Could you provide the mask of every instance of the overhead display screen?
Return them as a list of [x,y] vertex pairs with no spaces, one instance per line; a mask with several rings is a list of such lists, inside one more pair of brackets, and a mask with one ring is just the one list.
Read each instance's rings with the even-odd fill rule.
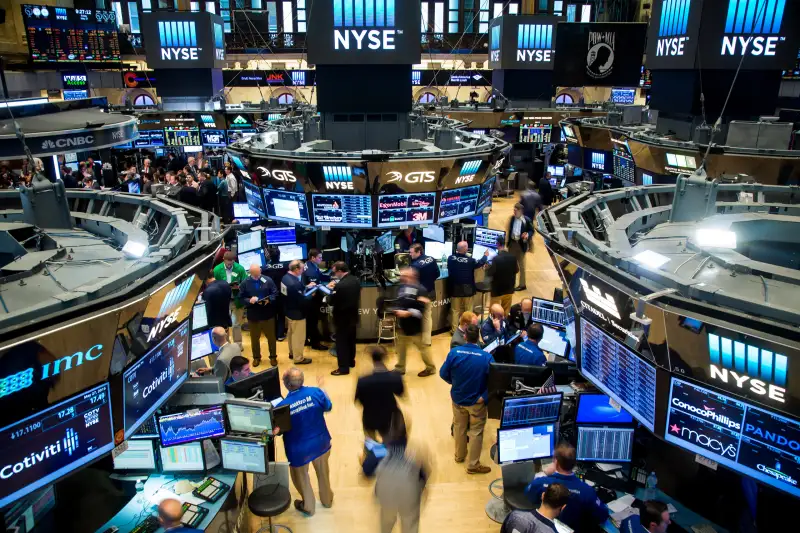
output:
[[212,147],[223,147],[227,146],[227,142],[225,130],[217,129],[205,129],[200,131],[203,146]]
[[392,227],[417,225],[433,223],[435,211],[436,193],[393,194],[378,195],[378,227]]
[[266,210],[260,187],[247,180],[244,180],[244,189],[248,207],[257,214],[262,217],[266,217]]
[[364,227],[372,227],[373,220],[372,213],[372,199],[370,195],[348,195],[312,194],[312,201],[315,224],[324,226],[337,227],[349,227],[353,228]]
[[490,68],[540,70],[552,70],[556,53],[556,35],[559,18],[539,15],[515,15],[495,18],[491,23],[489,35],[490,63]]
[[[647,66],[649,70],[668,69],[694,69],[699,36],[701,16],[703,9],[703,0],[654,0],[651,21],[648,34],[647,59]],[[720,6],[716,7],[721,11]]]
[[121,62],[116,15],[113,11],[86,9],[73,9],[61,7],[24,4],[22,8],[22,15],[26,30],[29,51],[31,59],[34,63],[95,62]]
[[709,458],[759,481],[800,498],[800,423],[756,407],[750,404],[673,377],[671,383],[665,440],[693,452]]
[[168,68],[223,68],[225,59],[225,41],[222,17],[206,12],[174,12],[160,11],[156,13],[143,12],[140,16],[140,24],[145,47],[147,64],[151,69]]
[[619,144],[615,143],[613,147],[613,164],[614,176],[630,183],[635,183],[635,164],[626,144]]
[[420,37],[421,29],[421,12],[419,2],[400,0],[332,0],[311,3],[307,30],[308,62],[312,64],[332,65],[337,64],[419,64],[421,59]]
[[0,429],[0,494],[0,507],[4,507],[16,500],[42,487],[50,484],[74,470],[111,451],[114,445],[113,430],[111,414],[109,385],[106,383],[83,393],[79,394],[34,415]]
[[523,122],[520,124],[519,137],[519,143],[532,143],[539,144],[551,142],[552,129],[552,125],[544,125],[536,122],[532,123],[527,123]]
[[485,181],[481,186],[481,191],[480,196],[478,202],[478,213],[490,204],[492,200],[492,196],[496,181],[496,177],[492,176]]
[[608,152],[588,149],[584,149],[584,153],[585,161],[582,168],[611,174],[613,171],[613,160],[611,154]]
[[310,221],[306,197],[305,193],[298,193],[289,191],[270,189],[263,189],[268,218],[274,220],[310,225]]
[[196,127],[179,127],[171,126],[164,129],[165,140],[166,146],[174,147],[193,146],[197,146],[201,145],[200,129]]
[[165,144],[164,130],[139,130],[139,138],[134,141],[134,148],[140,148],[163,147]]
[[601,390],[620,404],[652,432],[655,426],[656,368],[606,334],[581,316],[580,320],[581,328],[581,373]]
[[438,221],[443,222],[473,216],[477,209],[477,204],[480,193],[480,186],[476,185],[457,189],[447,190],[442,192],[440,204]]
[[125,439],[129,438],[148,417],[181,386],[188,376],[189,346],[189,321],[181,325],[171,334],[123,373],[124,390],[123,395],[123,414]]

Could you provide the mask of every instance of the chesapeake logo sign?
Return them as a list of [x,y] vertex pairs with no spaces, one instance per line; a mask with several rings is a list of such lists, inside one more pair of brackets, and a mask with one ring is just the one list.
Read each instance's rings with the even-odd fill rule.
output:
[[729,0],[724,34],[722,39],[721,56],[740,56],[748,53],[754,56],[775,56],[778,43],[786,39],[779,35],[785,10],[786,0]]
[[709,332],[708,336],[709,356],[710,360],[709,371],[711,379],[725,384],[731,389],[739,389],[760,396],[764,396],[773,401],[781,403],[785,403],[788,362],[787,356],[729,339]]
[[160,56],[162,60],[169,60],[192,61],[199,60],[202,48],[197,47],[197,37],[196,22],[192,21],[159,21],[158,25],[160,44]]
[[94,144],[95,140],[94,135],[87,135],[85,136],[55,139],[57,140],[49,139],[42,141],[42,150],[50,150],[62,148],[79,147],[86,146]]
[[553,47],[553,24],[518,24],[517,53],[517,62],[548,62],[552,61],[554,52]]
[[365,49],[374,50],[396,50],[396,36],[402,35],[403,30],[395,29],[395,0],[349,0],[333,0],[334,50],[361,50]]
[[47,363],[38,368],[32,367],[22,371],[5,377],[0,380],[0,398],[8,396],[31,386],[38,375],[39,380],[47,380],[71,370],[80,367],[86,361],[94,361],[102,357],[103,353],[103,345],[97,344],[84,351],[79,351]]
[[323,165],[323,173],[327,190],[353,190],[352,176],[349,167],[338,165]]
[[431,183],[435,181],[436,176],[434,171],[417,171],[408,173],[404,175],[402,173],[395,171],[390,171],[385,174],[389,178],[387,182],[388,183],[404,182],[409,184],[424,183]]
[[656,56],[683,56],[686,42],[690,39],[686,35],[692,0],[664,0],[662,6],[656,52]]

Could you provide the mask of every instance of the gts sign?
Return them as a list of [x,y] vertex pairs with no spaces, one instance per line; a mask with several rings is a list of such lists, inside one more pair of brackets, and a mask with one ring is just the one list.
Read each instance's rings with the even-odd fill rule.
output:
[[261,177],[271,178],[278,181],[292,182],[292,183],[297,181],[296,178],[291,171],[285,170],[274,170],[270,171],[264,167],[256,167],[261,173]]
[[334,29],[334,46],[335,50],[350,50],[352,44],[355,50],[361,50],[366,48],[372,50],[395,50],[396,46],[395,41],[395,36],[402,32],[394,29],[386,29],[382,30],[374,29]]
[[389,183],[404,182],[409,184],[424,183],[431,183],[435,181],[436,177],[434,171],[423,171],[411,172],[404,175],[402,173],[395,171],[390,171],[386,173],[390,179],[386,182]]

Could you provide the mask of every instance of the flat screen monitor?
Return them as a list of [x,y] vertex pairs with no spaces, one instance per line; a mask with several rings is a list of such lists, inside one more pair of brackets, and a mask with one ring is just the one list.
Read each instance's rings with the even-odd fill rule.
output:
[[221,459],[223,468],[227,470],[263,474],[267,474],[268,460],[267,446],[264,443],[257,440],[225,438],[220,440]]
[[309,215],[307,202],[305,193],[301,193],[289,191],[272,189],[263,189],[266,208],[269,219],[280,221],[307,225],[311,224]]
[[532,298],[532,318],[538,322],[558,327],[563,327],[566,321],[564,311],[564,307],[563,303],[537,298]]
[[546,325],[542,325],[543,331],[543,336],[538,345],[540,349],[563,358],[568,358],[570,347],[570,345],[566,338],[566,332],[552,328]]
[[438,222],[444,222],[474,216],[477,210],[477,205],[480,194],[480,185],[476,185],[450,190],[446,190],[441,193]]
[[270,432],[272,428],[271,414],[267,403],[254,401],[242,400],[230,400],[225,403],[226,415],[230,431],[236,433],[242,433],[256,435],[261,435],[265,432]]
[[439,225],[431,224],[423,229],[423,237],[430,240],[435,241],[442,243],[445,242],[445,232],[443,227]]
[[480,197],[478,203],[478,211],[479,213],[482,209],[490,204],[492,200],[493,191],[495,186],[496,181],[496,177],[492,176],[485,181],[481,186],[481,192]]
[[162,448],[163,448],[226,435],[223,409],[222,405],[200,409],[194,409],[184,412],[165,415],[158,417],[159,434]]
[[205,465],[203,445],[201,441],[196,441],[185,444],[168,447],[159,447],[160,456],[163,473],[203,472],[205,469]]
[[305,260],[307,256],[307,245],[303,242],[298,244],[290,244],[278,246],[281,262],[285,262],[295,260]]
[[281,226],[279,227],[269,227],[264,230],[266,242],[270,246],[275,245],[294,244],[297,242],[296,231],[295,227],[291,226]]
[[73,471],[109,453],[114,448],[114,442],[109,384],[105,383],[97,387],[71,397],[33,415],[0,429],[0,449],[7,474],[0,485],[0,506],[4,507],[38,489],[51,484]]
[[378,227],[389,227],[412,226],[434,223],[436,192],[426,192],[424,193],[398,194],[384,194],[378,196]]
[[[376,240],[385,254],[394,252],[394,237],[391,231],[386,231],[383,235],[379,236]],[[347,251],[344,248],[343,251]]]
[[474,237],[474,245],[480,245],[487,248],[496,249],[498,240],[500,238],[505,239],[505,231],[499,230],[494,230],[482,227],[476,227]]
[[498,252],[495,248],[491,248],[478,244],[473,245],[472,257],[479,261],[483,257],[488,250],[489,254],[487,260],[490,264],[496,256]]
[[267,213],[264,201],[264,197],[262,195],[260,187],[247,180],[243,181],[245,196],[250,210],[256,213],[259,218],[266,218],[266,213]]
[[211,130],[201,130],[202,145],[210,147],[223,147],[227,146],[227,141],[226,137],[225,130],[209,129]]
[[213,343],[210,330],[199,332],[192,335],[191,357],[190,355],[191,362],[215,352],[218,348]]
[[562,177],[564,176],[564,172],[565,170],[563,165],[548,165],[547,169],[550,173],[552,177]]
[[549,421],[555,421],[559,418],[563,396],[562,392],[553,394],[529,395],[517,397],[508,397],[503,399],[501,427],[527,426]]
[[234,202],[233,207],[234,219],[256,219],[261,216],[250,208],[247,202]]
[[578,431],[576,451],[576,459],[580,461],[621,462],[631,462],[634,435],[634,427],[607,426],[578,426]]
[[158,439],[158,431],[156,419],[155,415],[153,415],[144,422],[130,438],[131,439]]
[[641,423],[652,432],[655,425],[656,381],[656,369],[654,365],[636,354],[595,326],[585,318],[579,315],[581,356],[580,360],[581,374],[603,392],[612,398],[635,417]]
[[140,440],[131,440],[127,441],[127,448],[125,451],[113,458],[113,466],[114,470],[123,471],[132,471],[153,472],[157,469],[156,454],[153,440],[149,439],[142,439]]
[[197,331],[208,327],[208,322],[206,308],[205,303],[201,303],[193,306],[192,319],[192,330]]
[[262,245],[261,240],[261,233],[257,231],[253,231],[248,233],[239,233],[237,236],[237,249],[238,253],[242,253],[247,252],[261,248]]
[[260,390],[263,391],[263,399],[267,401],[271,401],[282,397],[280,386],[280,380],[278,371],[278,367],[272,367],[260,372],[252,375],[242,380],[225,385],[226,392],[233,394],[235,398],[250,398]]
[[489,395],[488,408],[490,418],[500,419],[502,410],[502,399],[508,396],[512,396],[516,391],[516,383],[521,383],[528,387],[540,387],[554,371],[546,367],[500,363],[495,362],[490,364],[489,374],[487,386]]
[[444,242],[432,241],[427,241],[424,245],[425,254],[437,260],[443,257],[448,257],[453,254],[453,241]]
[[612,405],[611,398],[604,394],[600,393],[583,393],[578,396],[578,401],[576,419],[576,424],[625,424],[629,425],[633,423],[633,417],[623,409],[618,406]]
[[324,194],[312,194],[312,207],[315,224],[321,226],[348,228],[369,228],[373,227],[372,202],[372,195]]
[[146,421],[188,378],[189,346],[189,325],[187,320],[123,373],[123,408],[124,434],[126,439],[130,437],[142,423]]
[[260,250],[256,250],[244,253],[238,255],[238,263],[243,267],[245,271],[248,271],[251,265],[256,264],[263,266],[266,262],[263,250],[259,249]]
[[555,422],[545,424],[498,429],[498,461],[501,465],[527,461],[553,456],[555,442],[556,426]]

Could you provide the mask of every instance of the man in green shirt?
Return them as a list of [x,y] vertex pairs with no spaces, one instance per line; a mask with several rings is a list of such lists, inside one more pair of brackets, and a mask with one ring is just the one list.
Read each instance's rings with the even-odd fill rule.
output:
[[222,280],[227,282],[231,287],[232,291],[232,295],[230,308],[232,321],[232,337],[234,342],[242,346],[242,340],[241,327],[244,316],[244,306],[239,300],[239,285],[247,278],[247,274],[243,266],[235,262],[236,254],[231,251],[227,251],[223,256],[223,262],[216,266],[213,271],[213,275],[216,280]]

